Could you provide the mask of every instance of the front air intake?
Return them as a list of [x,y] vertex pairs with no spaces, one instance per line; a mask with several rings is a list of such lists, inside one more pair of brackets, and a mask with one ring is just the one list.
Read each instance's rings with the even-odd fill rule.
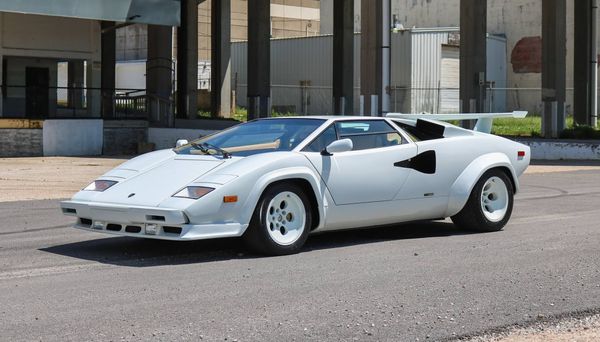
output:
[[135,226],[129,225],[125,227],[125,232],[130,233],[140,233],[141,231],[141,227],[139,226]]

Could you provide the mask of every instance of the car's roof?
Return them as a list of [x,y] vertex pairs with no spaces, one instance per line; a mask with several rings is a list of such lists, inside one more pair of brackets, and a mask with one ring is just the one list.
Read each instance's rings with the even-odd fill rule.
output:
[[309,119],[330,120],[368,120],[385,119],[385,117],[371,116],[350,116],[332,115],[327,116],[284,116],[278,117],[260,118],[263,119]]

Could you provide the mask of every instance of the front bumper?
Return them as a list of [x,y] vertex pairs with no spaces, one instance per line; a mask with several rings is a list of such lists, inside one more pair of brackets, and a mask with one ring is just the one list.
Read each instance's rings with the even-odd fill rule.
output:
[[186,214],[181,210],[165,208],[147,207],[136,207],[92,202],[62,201],[61,208],[64,215],[78,217],[74,227],[79,229],[116,235],[167,240],[195,240],[241,236],[244,232],[248,225],[235,222],[230,222],[202,224],[191,224]]

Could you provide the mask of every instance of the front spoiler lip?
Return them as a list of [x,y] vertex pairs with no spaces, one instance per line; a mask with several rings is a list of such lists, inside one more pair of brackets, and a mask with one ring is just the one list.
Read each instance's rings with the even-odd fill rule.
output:
[[[167,208],[145,207],[128,206],[93,202],[82,202],[69,200],[61,202],[61,207],[65,215],[89,219],[93,222],[100,221],[106,224],[111,223],[125,225],[129,224],[142,226],[142,230],[138,233],[128,233],[123,230],[119,231],[101,230],[82,225],[79,220],[74,224],[74,228],[99,233],[103,233],[112,235],[166,240],[183,241],[232,237],[240,237],[249,225],[236,222],[223,222],[200,224],[190,224],[188,217],[183,210]],[[181,235],[159,233],[155,235],[145,234],[144,228],[146,223],[156,224],[160,226],[173,226],[182,227]],[[165,216],[165,221],[149,220],[149,216]],[[75,209],[75,213],[67,211],[65,209]]]
[[165,225],[180,225],[189,223],[189,219],[183,210],[168,208],[133,206],[95,202],[83,202],[70,200],[68,201],[62,201],[60,204],[62,210],[65,215],[102,221],[128,223],[153,223]]
[[119,236],[122,236],[166,240],[177,241],[188,241],[219,238],[238,237],[244,233],[248,226],[237,223],[224,223],[220,224],[189,225],[182,225],[182,232],[179,236],[170,234],[165,234],[161,233],[154,235],[145,234],[143,228],[140,233],[129,233],[122,231],[117,232],[106,230],[99,230],[83,226],[75,223],[74,228],[97,233],[101,233]]

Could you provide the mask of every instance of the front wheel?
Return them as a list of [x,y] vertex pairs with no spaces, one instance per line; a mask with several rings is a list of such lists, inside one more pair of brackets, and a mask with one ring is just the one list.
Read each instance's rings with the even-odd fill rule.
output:
[[280,183],[267,188],[259,200],[247,231],[244,236],[244,240],[251,249],[259,253],[271,255],[285,255],[299,252],[306,240],[310,231],[311,224],[310,203],[302,190],[296,185],[289,183]]
[[512,184],[506,173],[498,169],[493,169],[484,173],[474,187],[467,202],[464,207],[459,213],[452,217],[452,221],[459,227],[463,229],[480,232],[489,232],[501,230],[507,224],[512,212],[514,194]]

